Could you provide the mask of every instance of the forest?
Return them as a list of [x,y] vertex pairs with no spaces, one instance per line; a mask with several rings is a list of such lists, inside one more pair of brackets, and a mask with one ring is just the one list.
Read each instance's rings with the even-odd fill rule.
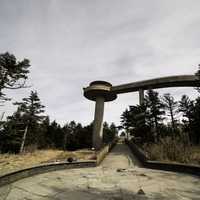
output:
[[[157,91],[151,89],[146,91],[145,99],[143,105],[132,105],[123,112],[121,116],[121,125],[117,126],[113,123],[109,124],[104,121],[103,130],[103,141],[105,144],[111,142],[118,134],[118,130],[121,128],[123,134],[133,141],[143,149],[152,160],[166,160],[182,162],[192,162],[200,164],[200,95],[196,99],[192,99],[184,93],[180,99],[176,100],[171,94],[167,93],[161,96]],[[31,63],[27,58],[19,62],[14,55],[7,52],[0,55],[0,102],[3,107],[5,102],[10,101],[17,107],[16,111],[5,119],[0,118],[0,153],[20,153],[43,149],[53,149],[73,151],[79,149],[92,148],[92,132],[93,126],[92,122],[85,126],[73,120],[65,123],[62,127],[56,120],[51,121],[49,116],[45,112],[45,105],[43,105],[36,90],[30,88],[30,95],[17,102],[9,97],[6,92],[13,89],[19,91],[24,88],[30,87],[26,84],[30,74]],[[195,89],[199,95],[200,92],[200,84]],[[200,69],[194,74],[200,78]]]
[[[121,117],[121,123],[126,132],[132,141],[141,147],[152,160],[165,160],[183,162],[192,162],[196,164],[200,164],[200,96],[193,100],[190,99],[187,95],[183,94],[180,100],[177,102],[171,94],[167,93],[162,96],[160,96],[158,92],[153,90],[149,90],[146,92],[145,99],[143,105],[129,106],[129,108],[124,111]],[[198,85],[195,89],[199,93],[200,91]],[[195,74],[199,77],[199,69]]]
[[[42,103],[37,92],[31,88],[30,94],[28,97],[24,97],[20,102],[16,102],[5,94],[7,90],[16,89],[16,90],[20,89],[29,87],[26,82],[30,73],[30,62],[27,58],[21,61],[17,61],[16,57],[8,52],[0,54],[0,102],[2,107],[6,101],[12,101],[17,107],[16,111],[11,116],[7,116],[6,120],[0,119],[0,153],[20,153],[33,151],[39,149],[48,149],[73,150],[92,147],[92,123],[86,126],[72,120],[71,122],[67,122],[62,126],[54,120],[50,122],[50,117],[45,112],[45,107]],[[109,124],[104,121],[103,130],[103,142],[108,143],[114,139],[117,134],[117,129],[114,123]]]

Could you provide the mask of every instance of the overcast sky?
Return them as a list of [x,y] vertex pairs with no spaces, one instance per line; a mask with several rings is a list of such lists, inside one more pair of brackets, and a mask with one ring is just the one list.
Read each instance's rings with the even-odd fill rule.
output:
[[[94,103],[84,98],[82,88],[88,85],[93,80],[106,80],[115,85],[163,76],[183,74],[194,74],[200,61],[200,0],[194,0],[139,0],[25,0],[0,0],[0,54],[8,51],[16,56],[19,60],[25,58],[30,59],[31,63],[29,83],[33,88],[11,91],[7,91],[8,96],[13,97],[13,102],[29,95],[30,90],[37,90],[42,103],[46,106],[46,114],[50,115],[51,120],[55,120],[63,124],[68,121],[75,120],[87,125],[93,120],[94,110]],[[121,95],[113,102],[105,104],[105,121],[119,123],[121,114],[128,105],[138,104],[138,93],[130,93]],[[177,100],[185,93],[193,98],[197,95],[196,91],[190,88],[159,89],[160,94],[169,92],[175,96]],[[7,115],[12,113],[15,109],[10,101],[4,107],[0,107],[1,112],[5,111]]]

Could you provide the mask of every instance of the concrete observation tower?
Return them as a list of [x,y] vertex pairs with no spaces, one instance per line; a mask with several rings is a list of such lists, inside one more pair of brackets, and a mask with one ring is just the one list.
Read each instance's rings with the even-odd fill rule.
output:
[[117,97],[117,95],[113,92],[111,92],[112,84],[108,83],[110,82],[102,81],[93,81],[95,82],[91,82],[89,86],[85,88],[84,89],[84,96],[88,99],[96,102],[95,109],[94,123],[93,132],[93,146],[95,149],[96,150],[100,149],[102,147],[103,131],[103,124],[104,106],[104,102],[112,101],[116,99]]
[[118,94],[133,92],[139,92],[139,103],[140,105],[144,104],[144,92],[145,90],[154,89],[174,87],[200,87],[200,80],[198,76],[194,75],[177,75],[175,76],[170,76],[140,81],[113,86],[109,83],[104,81],[95,81],[91,83],[88,87],[84,88],[84,96],[88,99],[96,102],[94,122],[93,133],[93,147],[97,150],[101,148],[102,144],[103,130],[103,122],[104,106],[104,102],[116,100]]

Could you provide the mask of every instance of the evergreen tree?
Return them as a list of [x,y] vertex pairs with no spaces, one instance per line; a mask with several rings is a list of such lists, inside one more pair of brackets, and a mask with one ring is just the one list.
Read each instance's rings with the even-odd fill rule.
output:
[[172,128],[173,132],[174,135],[176,131],[176,117],[178,102],[174,100],[173,95],[172,97],[169,93],[165,93],[167,94],[164,94],[163,98],[163,102],[164,106],[167,111],[167,112],[171,119]]
[[162,122],[163,118],[163,114],[165,114],[164,107],[164,106],[161,100],[160,100],[158,92],[156,92],[152,90],[148,90],[147,93],[147,95],[145,97],[145,103],[147,107],[147,110],[149,119],[151,126],[151,128],[155,129],[155,140],[158,141],[160,132],[159,129],[159,124]]
[[193,143],[197,145],[198,144],[200,144],[200,129],[199,131],[200,127],[200,97],[198,97],[195,101],[195,106],[193,112],[194,110],[193,117],[194,117],[192,121],[193,139]]
[[199,129],[200,125],[200,97],[199,97],[194,101],[190,100],[188,96],[184,95],[183,95],[181,100],[179,103],[179,111],[183,113],[183,117],[186,118],[183,120],[184,124],[184,131],[189,133],[190,142],[194,144],[199,144],[200,140],[200,133]]
[[81,124],[78,124],[77,127],[77,136],[76,136],[78,143],[77,141],[78,147],[79,149],[84,148],[91,148],[92,146],[92,137],[93,127],[93,123],[90,124],[84,127],[81,126]]
[[19,152],[22,141],[22,139],[23,133],[25,128],[24,121],[23,117],[19,109],[11,116],[7,117],[7,120],[0,131],[0,152],[5,153],[9,152],[14,153],[12,152],[17,153]]
[[44,107],[41,103],[37,93],[36,91],[31,91],[31,93],[29,97],[28,98],[24,98],[23,97],[22,102],[17,102],[13,104],[19,106],[18,108],[20,112],[21,112],[23,116],[24,122],[26,125],[26,132],[25,132],[23,137],[24,139],[24,141],[22,141],[22,146],[21,151],[23,151],[23,147],[26,142],[26,145],[32,145],[30,144],[36,145],[38,144],[40,139],[39,136],[39,127],[41,123],[44,119],[45,117],[40,115],[43,113],[44,113]]
[[54,120],[50,125],[47,130],[49,131],[46,133],[48,140],[48,145],[51,147],[59,149],[63,149],[63,143],[64,135],[63,130],[59,124]]
[[132,122],[132,118],[133,118],[132,114],[130,110],[130,106],[128,111],[128,109],[127,109],[122,113],[121,118],[121,124],[123,128],[127,131],[128,131],[130,127],[133,127]]
[[6,89],[17,89],[25,87],[25,83],[28,77],[29,69],[28,69],[30,66],[28,58],[21,61],[17,61],[14,55],[11,54],[7,52],[3,54],[0,54],[0,101],[1,103],[7,100],[9,100],[6,96],[3,90]]
[[52,137],[51,139],[50,130],[50,120],[49,116],[46,116],[43,121],[43,122],[39,124],[39,128],[38,137],[41,139],[38,142],[38,148],[42,149],[47,148],[52,148],[54,147],[54,143]]
[[194,107],[194,101],[190,100],[188,96],[187,95],[183,95],[180,101],[179,102],[179,106],[178,111],[182,113],[184,118],[187,118],[182,121],[184,122],[186,131],[188,131],[188,129],[191,133],[192,126],[192,122]]
[[134,136],[138,138],[141,138],[141,141],[142,143],[148,140],[152,139],[148,133],[148,126],[146,122],[147,122],[147,112],[146,114],[147,109],[145,104],[141,105],[133,106],[129,106],[129,111],[127,108],[123,113],[121,117],[122,121],[121,120],[122,125],[126,130],[129,133]]
[[196,89],[200,94],[200,64],[198,65],[199,67],[196,73],[195,72],[196,77],[199,79]]
[[103,127],[103,141],[104,143],[108,143],[113,141],[117,134],[117,129],[114,123],[111,123],[110,127],[109,124],[106,122],[104,122]]

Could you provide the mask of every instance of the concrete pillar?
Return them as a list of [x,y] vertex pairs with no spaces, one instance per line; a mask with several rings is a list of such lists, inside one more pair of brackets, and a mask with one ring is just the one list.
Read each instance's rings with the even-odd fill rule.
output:
[[104,106],[104,102],[112,101],[116,99],[117,97],[117,95],[111,91],[112,86],[113,85],[108,82],[104,81],[92,81],[88,87],[84,88],[84,96],[88,99],[96,102],[95,109],[95,115],[93,125],[93,147],[97,150],[98,150],[102,147],[103,135],[103,124]]
[[139,104],[142,105],[144,104],[144,91],[145,90],[141,89],[139,91]]
[[99,149],[100,149],[102,145],[103,135],[103,123],[104,107],[104,101],[105,101],[104,97],[99,97],[101,96],[97,97],[96,97],[95,114],[94,118],[93,133],[93,147],[98,150]]

